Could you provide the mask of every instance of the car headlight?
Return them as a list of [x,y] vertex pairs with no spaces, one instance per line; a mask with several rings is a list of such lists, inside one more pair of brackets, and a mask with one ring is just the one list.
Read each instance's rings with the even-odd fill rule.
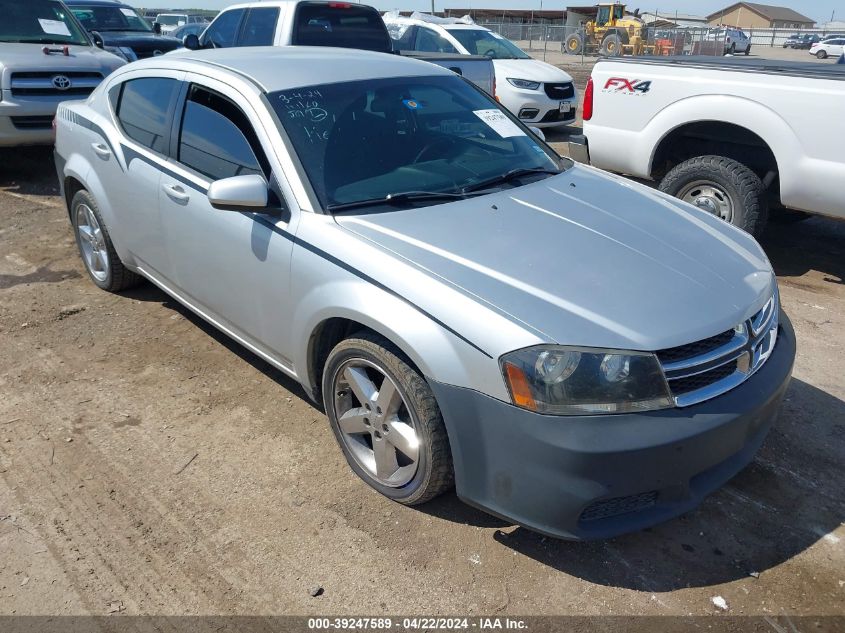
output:
[[517,88],[531,90],[536,90],[540,87],[541,83],[539,82],[522,79],[512,78],[507,78],[507,81],[512,85]]
[[558,346],[538,346],[520,350],[504,355],[501,359],[501,367],[514,404],[519,407],[540,413],[555,415],[590,415],[648,411],[673,407],[674,403],[659,361],[654,354],[644,352]]
[[128,47],[114,47],[110,46],[104,48],[104,50],[113,54],[128,62],[136,61],[137,57],[133,50]]

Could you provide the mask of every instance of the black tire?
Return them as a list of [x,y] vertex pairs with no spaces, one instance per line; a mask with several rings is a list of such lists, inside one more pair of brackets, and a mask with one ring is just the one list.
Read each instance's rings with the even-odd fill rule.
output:
[[732,43],[728,51],[729,54],[734,55],[736,54],[736,44],[734,43]]
[[825,59],[829,56],[825,50],[820,50],[816,53],[816,57],[819,59]]
[[610,33],[604,39],[601,48],[601,55],[608,57],[616,57],[622,55],[622,41],[619,35],[615,33]]
[[758,236],[762,233],[768,220],[768,203],[766,190],[760,178],[746,166],[734,160],[720,156],[701,156],[685,161],[674,168],[664,177],[659,186],[660,191],[679,198],[686,188],[695,183],[711,183],[727,194],[732,205],[733,213],[731,223],[753,235]]
[[749,44],[744,52],[745,56],[749,56],[750,54],[751,49],[751,45]]
[[584,37],[579,33],[573,33],[565,40],[565,53],[573,55],[578,55],[582,53],[584,49]]
[[[442,416],[434,395],[425,380],[401,351],[383,337],[367,331],[362,331],[339,343],[330,353],[326,362],[322,378],[322,390],[324,407],[337,440],[349,465],[358,476],[377,491],[393,500],[408,506],[422,504],[454,487],[454,474],[451,450]],[[379,370],[390,378],[398,388],[414,421],[419,447],[416,473],[410,481],[401,487],[393,487],[381,484],[358,463],[344,440],[338,421],[335,406],[335,378],[344,363],[354,359],[362,359],[377,366]]]
[[[143,278],[125,267],[117,254],[107,228],[95,199],[87,190],[80,190],[72,198],[70,208],[71,220],[79,252],[90,278],[99,288],[111,292],[119,292],[137,285],[141,282]],[[98,278],[91,269],[85,256],[78,226],[78,216],[77,209],[84,204],[93,213],[100,228],[103,244],[108,257],[108,270],[104,279]]]

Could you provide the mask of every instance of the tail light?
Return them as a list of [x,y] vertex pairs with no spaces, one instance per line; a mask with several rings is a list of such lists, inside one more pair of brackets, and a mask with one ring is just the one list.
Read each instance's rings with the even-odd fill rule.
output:
[[343,9],[347,9],[351,8],[351,4],[349,3],[337,2],[330,2],[329,5],[330,8]]
[[585,92],[583,110],[583,121],[590,121],[593,115],[594,97],[594,82],[591,77],[588,81]]

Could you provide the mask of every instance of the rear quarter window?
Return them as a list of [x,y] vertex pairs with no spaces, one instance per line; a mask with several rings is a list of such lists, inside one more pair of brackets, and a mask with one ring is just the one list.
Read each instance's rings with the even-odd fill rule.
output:
[[141,78],[127,81],[122,84],[117,110],[117,116],[123,131],[129,138],[152,150],[165,155],[169,149],[170,126],[180,83],[175,79],[157,78]]

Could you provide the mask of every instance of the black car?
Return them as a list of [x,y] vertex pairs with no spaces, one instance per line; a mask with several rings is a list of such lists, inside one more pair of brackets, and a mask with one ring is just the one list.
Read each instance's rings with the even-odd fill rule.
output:
[[783,48],[804,49],[810,49],[813,44],[817,43],[822,40],[817,34],[796,34],[789,37],[783,44]]
[[65,4],[69,7],[76,17],[93,37],[96,43],[105,49],[131,62],[136,60],[163,54],[180,47],[182,42],[177,38],[161,35],[131,6],[115,0],[66,0]]

